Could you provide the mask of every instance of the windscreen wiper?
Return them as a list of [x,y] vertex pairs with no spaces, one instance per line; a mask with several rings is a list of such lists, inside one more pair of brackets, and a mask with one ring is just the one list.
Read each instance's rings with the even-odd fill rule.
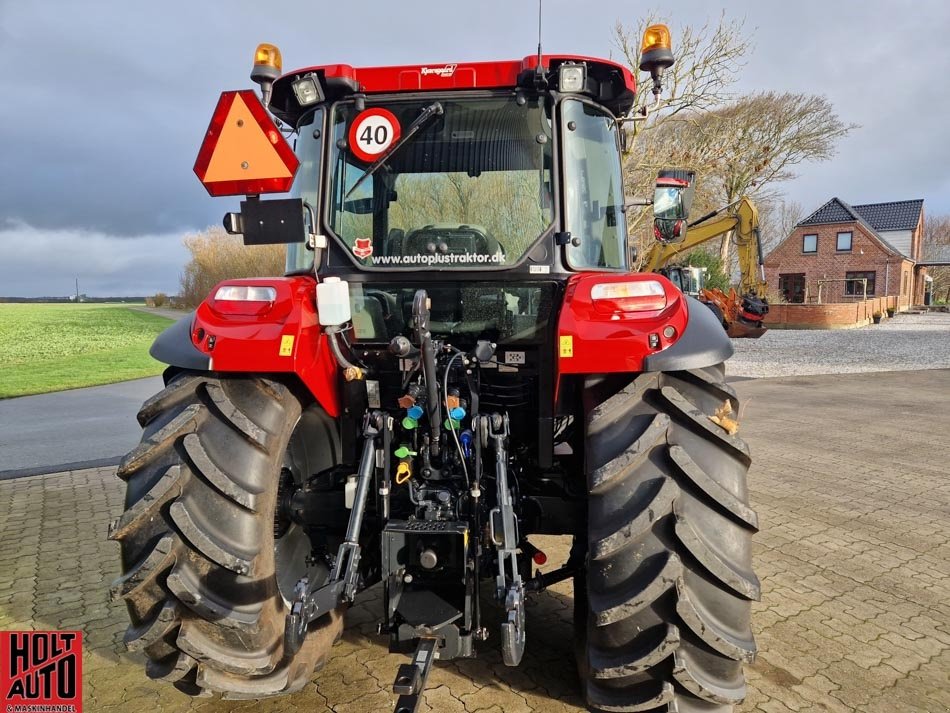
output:
[[392,156],[432,119],[443,114],[444,110],[441,102],[436,102],[426,107],[412,123],[396,143],[373,163],[349,190],[344,197],[344,201],[383,165]]

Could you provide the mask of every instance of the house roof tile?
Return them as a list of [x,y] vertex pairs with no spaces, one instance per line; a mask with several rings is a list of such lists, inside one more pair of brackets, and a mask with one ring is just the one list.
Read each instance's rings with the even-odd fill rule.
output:
[[923,199],[853,206],[835,196],[813,213],[798,223],[799,227],[806,226],[858,222],[886,247],[890,252],[900,255],[904,254],[896,248],[881,235],[880,231],[912,229],[916,227],[923,204]]
[[809,216],[797,224],[800,226],[817,225],[847,222],[853,222],[859,218],[850,207],[838,198],[834,197]]
[[873,227],[878,231],[909,230],[915,229],[919,221],[923,205],[923,199],[910,200],[858,205],[851,207],[857,212]]

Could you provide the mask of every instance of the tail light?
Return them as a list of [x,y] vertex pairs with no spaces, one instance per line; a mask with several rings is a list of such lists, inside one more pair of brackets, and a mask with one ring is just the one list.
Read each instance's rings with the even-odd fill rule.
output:
[[272,302],[276,300],[277,293],[275,287],[263,286],[239,285],[225,285],[218,288],[214,296],[215,301],[263,302]]
[[601,283],[594,285],[591,290],[591,300],[596,311],[601,313],[608,314],[620,312],[654,312],[664,309],[667,305],[667,295],[662,283],[656,280],[639,280],[637,281]]
[[272,309],[277,298],[277,290],[274,286],[251,285],[226,285],[219,286],[208,304],[212,310],[220,315],[235,315],[256,316],[265,314]]

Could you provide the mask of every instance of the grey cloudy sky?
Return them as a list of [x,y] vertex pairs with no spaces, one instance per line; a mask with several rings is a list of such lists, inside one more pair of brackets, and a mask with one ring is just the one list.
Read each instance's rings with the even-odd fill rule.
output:
[[[219,91],[253,86],[247,77],[254,45],[264,40],[280,45],[286,69],[324,63],[366,65],[520,58],[535,51],[537,6],[534,0],[347,2],[202,2],[110,0],[52,1],[0,0],[0,295],[58,295],[71,293],[75,276],[89,295],[177,292],[179,272],[186,259],[180,236],[214,223],[238,201],[209,198],[190,170]],[[544,50],[606,56],[611,53],[610,31],[618,18],[631,25],[651,7],[673,26],[715,21],[720,12],[744,20],[756,46],[741,73],[738,91],[785,90],[827,94],[844,120],[862,125],[840,145],[834,161],[802,167],[799,179],[784,186],[787,195],[812,210],[834,195],[855,203],[924,197],[928,214],[950,213],[950,44],[950,3],[934,0],[912,2],[769,2],[741,0],[720,5],[694,0],[640,6],[627,0],[544,0]]]

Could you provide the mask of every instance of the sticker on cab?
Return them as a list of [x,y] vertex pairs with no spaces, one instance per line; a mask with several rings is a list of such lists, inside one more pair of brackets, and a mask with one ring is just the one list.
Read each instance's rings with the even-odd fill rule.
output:
[[351,124],[348,134],[348,142],[350,150],[357,158],[370,163],[374,161],[395,143],[401,135],[401,128],[395,114],[383,108],[369,108],[357,115]]
[[573,335],[561,335],[559,338],[559,356],[563,358],[573,357]]
[[354,243],[352,251],[355,256],[360,259],[364,259],[372,255],[373,251],[372,238],[357,238]]
[[295,337],[292,335],[282,335],[279,350],[279,356],[292,356]]

